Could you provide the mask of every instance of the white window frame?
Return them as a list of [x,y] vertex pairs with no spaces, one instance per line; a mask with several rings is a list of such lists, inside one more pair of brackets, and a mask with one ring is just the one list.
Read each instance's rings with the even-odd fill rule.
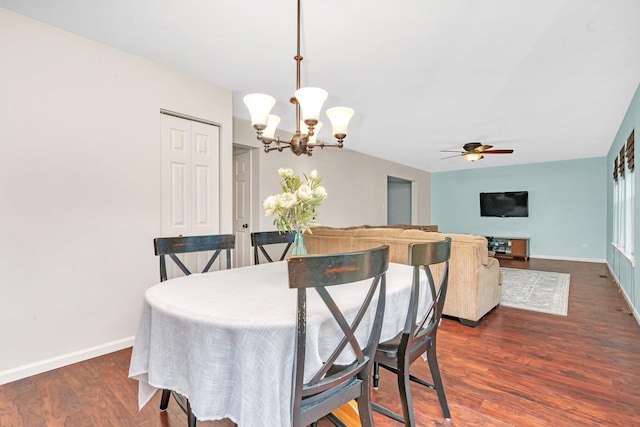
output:
[[624,251],[627,256],[634,257],[634,203],[635,199],[634,182],[634,172],[627,171],[625,178],[625,205],[624,220],[625,218],[623,234],[624,232]]
[[635,172],[625,168],[624,175],[619,173],[617,181],[614,181],[613,202],[613,231],[612,242],[614,247],[633,263],[634,261],[634,239],[635,217],[634,211],[635,201]]

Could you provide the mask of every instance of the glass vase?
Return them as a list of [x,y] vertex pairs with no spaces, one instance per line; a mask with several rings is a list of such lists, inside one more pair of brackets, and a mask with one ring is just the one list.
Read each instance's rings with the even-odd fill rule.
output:
[[302,231],[295,231],[295,233],[292,251],[292,255],[307,255],[307,251],[304,240],[304,232]]

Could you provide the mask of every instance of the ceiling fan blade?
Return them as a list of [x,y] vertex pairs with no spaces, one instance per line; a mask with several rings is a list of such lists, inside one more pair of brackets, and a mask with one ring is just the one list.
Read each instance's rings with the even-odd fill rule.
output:
[[492,150],[484,151],[483,154],[510,154],[514,152],[514,150],[512,149],[499,149],[495,150]]
[[462,154],[466,153],[464,151],[454,150],[440,150],[440,152],[445,152],[458,153]]
[[466,153],[461,153],[463,154],[458,154],[454,155],[441,158],[441,160],[445,159],[449,159],[450,158],[462,156],[462,155]]

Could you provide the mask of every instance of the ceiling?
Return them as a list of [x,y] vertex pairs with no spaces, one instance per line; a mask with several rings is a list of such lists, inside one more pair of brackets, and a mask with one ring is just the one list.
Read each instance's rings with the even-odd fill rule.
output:
[[[405,0],[398,2],[375,0],[302,0],[302,86],[320,86],[330,93],[325,107],[343,105],[356,109],[344,147],[431,172],[606,156],[640,80],[640,0]],[[282,117],[281,129],[294,130],[294,108],[288,101],[295,89],[296,0],[0,0],[0,6],[111,46],[165,64],[233,90],[233,115],[249,119],[242,97],[251,92],[265,92],[278,99],[274,113]],[[490,155],[472,164],[459,157],[442,160],[441,150],[456,150],[469,141],[480,141],[500,149],[513,148],[511,155]],[[328,122],[318,138],[332,143]]]

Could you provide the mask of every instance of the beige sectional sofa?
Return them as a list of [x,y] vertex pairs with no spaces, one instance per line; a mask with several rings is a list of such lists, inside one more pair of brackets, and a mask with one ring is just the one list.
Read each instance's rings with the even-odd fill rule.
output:
[[488,255],[487,239],[482,236],[459,234],[450,234],[428,231],[424,231],[420,228],[436,226],[415,226],[411,228],[378,227],[365,226],[344,228],[317,227],[312,230],[312,234],[305,234],[305,242],[308,252],[312,254],[347,252],[371,248],[386,244],[390,246],[390,262],[407,263],[409,244],[415,242],[442,240],[446,237],[452,238],[452,249],[450,261],[449,286],[444,309],[444,315],[458,318],[465,325],[476,326],[482,318],[486,314],[499,304],[501,299],[500,270],[498,260]]

